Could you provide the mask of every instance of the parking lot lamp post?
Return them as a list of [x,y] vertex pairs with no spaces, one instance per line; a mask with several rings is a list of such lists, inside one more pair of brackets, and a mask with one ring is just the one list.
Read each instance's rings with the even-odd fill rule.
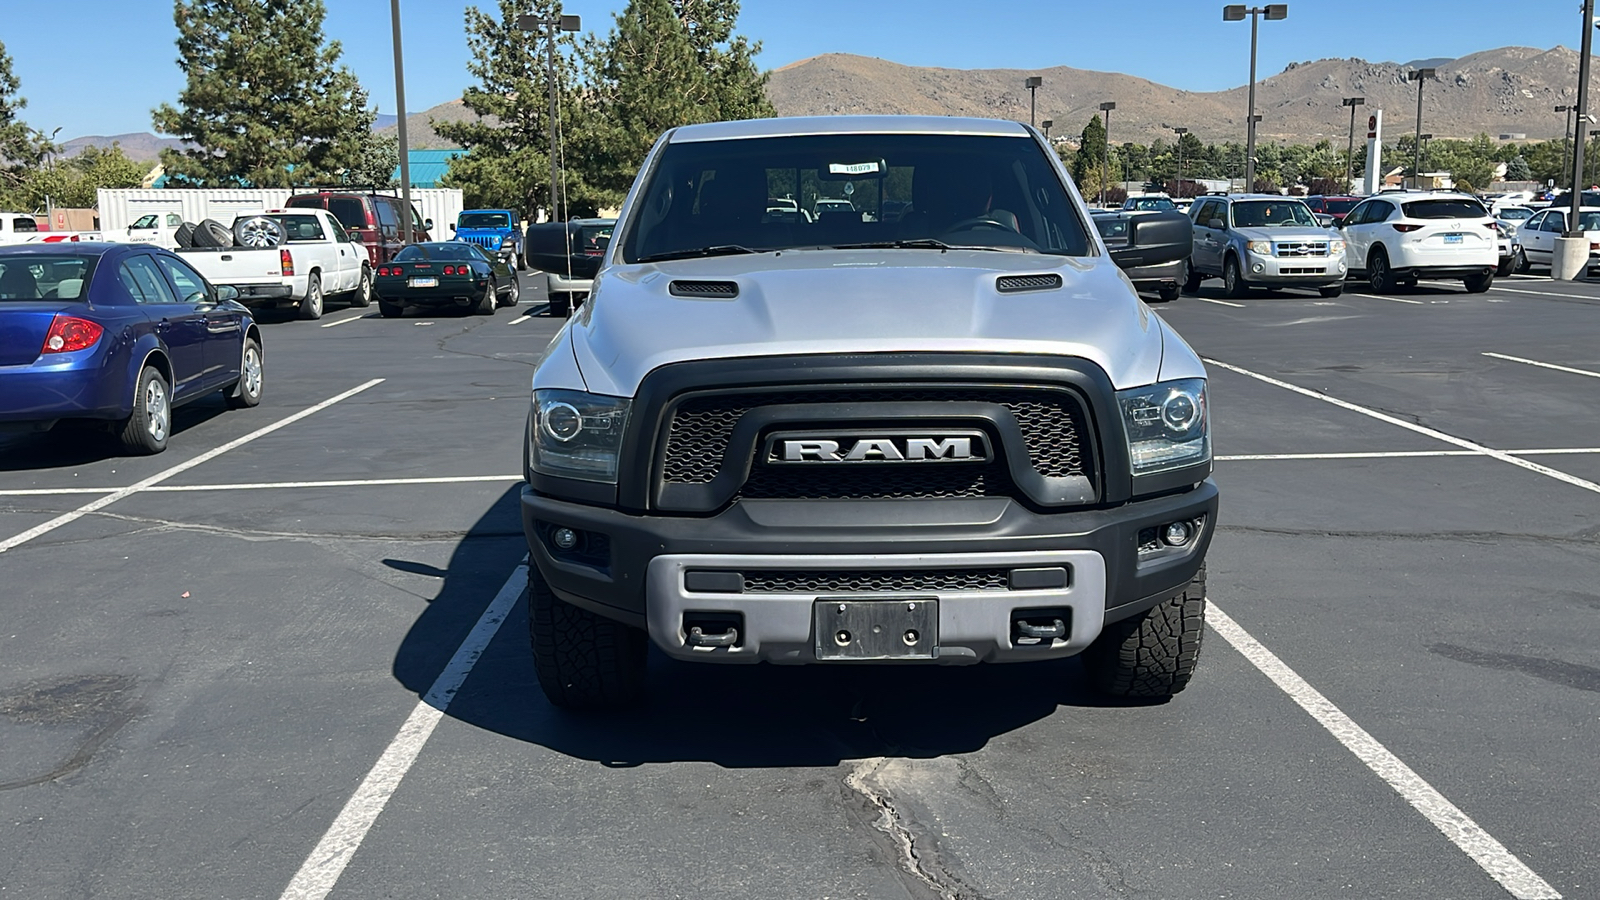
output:
[[1246,192],[1254,190],[1256,126],[1258,119],[1255,113],[1257,44],[1259,19],[1263,16],[1270,21],[1286,19],[1287,15],[1287,4],[1268,4],[1262,7],[1248,7],[1244,5],[1226,5],[1223,11],[1224,21],[1241,21],[1248,15],[1251,20],[1251,37],[1249,103],[1245,172]]
[[1573,128],[1571,119],[1572,113],[1577,108],[1575,104],[1554,105],[1554,112],[1561,112],[1566,113],[1562,146],[1563,158],[1562,162],[1564,174],[1570,171],[1571,149],[1571,143],[1573,132]]
[[1183,136],[1189,132],[1189,129],[1185,127],[1173,127],[1172,130],[1177,137],[1177,198],[1182,198],[1183,164]]
[[403,77],[403,68],[399,0],[391,0],[392,38],[395,72],[395,82],[397,106],[397,138],[402,198],[407,211],[401,218],[401,239],[404,244],[412,243],[412,220],[410,215],[411,203],[409,168],[409,152]]
[[517,29],[525,31],[535,31],[541,28],[548,28],[548,41],[547,85],[549,98],[550,163],[549,208],[548,222],[557,220],[558,153],[557,138],[556,43],[559,32],[576,32],[581,29],[580,16],[557,14],[553,19],[541,19],[532,15],[519,15],[516,20]]
[[1049,119],[1045,119],[1040,124],[1043,128],[1045,137],[1048,143],[1050,137],[1050,131],[1053,125],[1053,120]]
[[1112,147],[1109,128],[1110,112],[1116,108],[1116,102],[1110,101],[1100,103],[1099,109],[1104,112],[1106,137],[1105,150],[1105,157],[1102,167],[1102,187],[1100,199],[1100,205],[1104,207],[1107,195],[1107,182],[1109,171],[1111,147]]
[[1422,172],[1420,164],[1425,161],[1425,146],[1434,136],[1430,133],[1423,133],[1418,136],[1419,146],[1419,167],[1417,172],[1418,182],[1418,186],[1420,189],[1420,180]]
[[1036,110],[1036,94],[1037,90],[1042,84],[1042,78],[1039,76],[1030,76],[1025,79],[1025,87],[1030,91],[1030,126],[1036,126],[1035,114]]
[[1414,156],[1414,185],[1420,185],[1421,159],[1421,138],[1423,85],[1426,80],[1436,77],[1436,70],[1432,68],[1419,68],[1408,73],[1408,80],[1416,81],[1418,85],[1418,90]]
[[1347,162],[1345,190],[1348,191],[1353,180],[1353,148],[1356,108],[1365,104],[1365,97],[1351,97],[1342,99],[1342,105],[1349,107],[1351,111],[1350,116],[1350,122],[1349,139],[1347,149]]

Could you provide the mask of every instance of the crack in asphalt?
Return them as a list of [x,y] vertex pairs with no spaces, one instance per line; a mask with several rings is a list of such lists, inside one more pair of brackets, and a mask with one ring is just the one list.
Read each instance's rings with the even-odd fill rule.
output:
[[446,345],[455,339],[471,333],[494,319],[485,317],[464,325],[458,331],[443,336],[436,341],[436,348],[443,352],[499,362],[515,364],[533,368],[538,365],[539,360],[525,361],[492,354],[473,353],[469,351],[453,349]]
[[929,892],[939,900],[982,900],[981,895],[963,885],[935,864],[929,851],[926,859],[906,818],[896,806],[889,791],[873,778],[890,762],[885,756],[860,761],[844,779],[845,785],[866,799],[880,813],[873,825],[889,837],[896,850],[900,869],[914,880],[914,886]]

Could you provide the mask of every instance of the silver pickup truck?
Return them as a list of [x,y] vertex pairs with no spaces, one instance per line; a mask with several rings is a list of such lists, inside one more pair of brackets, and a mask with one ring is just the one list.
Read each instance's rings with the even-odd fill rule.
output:
[[[1091,682],[1112,695],[1165,699],[1188,684],[1198,658],[1204,617],[1204,559],[1217,521],[1204,367],[1194,351],[1137,297],[1121,270],[1188,258],[1192,229],[1181,213],[1153,213],[1132,223],[1126,243],[1108,252],[1058,157],[1035,130],[1012,122],[936,117],[776,118],[678,127],[657,141],[627,197],[589,300],[551,343],[533,377],[521,510],[531,556],[528,602],[533,657],[542,690],[561,707],[625,705],[643,697],[648,642],[673,658],[704,663],[953,664],[1028,662],[1081,654]],[[848,196],[852,205],[806,219],[773,211],[768,198],[789,196],[808,209],[817,198]]]

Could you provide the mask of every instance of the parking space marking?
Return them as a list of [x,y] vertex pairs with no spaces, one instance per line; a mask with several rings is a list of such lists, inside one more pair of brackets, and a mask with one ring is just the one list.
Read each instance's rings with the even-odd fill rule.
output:
[[[490,475],[486,476],[455,476],[290,482],[226,483],[191,485],[159,485],[146,488],[145,493],[184,492],[318,488],[505,482],[522,481],[522,475]],[[110,494],[122,489],[111,487],[72,487],[0,490],[0,497],[35,497],[80,494]]]
[[1563,896],[1498,841],[1234,621],[1216,605],[1208,602],[1206,623],[1311,716],[1357,758],[1398,793],[1463,852],[1519,900],[1559,900]]
[[1600,495],[1600,485],[1558,470],[1514,456],[1506,451],[1498,450],[1452,435],[1406,421],[1390,415],[1217,360],[1205,358],[1206,363],[1360,414],[1508,463]]
[[534,317],[530,314],[524,314],[506,323],[508,325],[516,325],[529,320]]
[[329,894],[370,829],[417,758],[458,691],[520,597],[526,584],[528,562],[525,557],[501,588],[428,691],[418,703],[282,894],[280,900],[321,900]]
[[1585,370],[1508,355],[1492,352],[1485,352],[1481,354],[1490,357],[1573,374],[1591,377],[1600,378],[1600,372]]
[[1546,291],[1539,291],[1494,287],[1490,291],[1494,291],[1541,296],[1581,299],[1596,301],[1600,301],[1600,296],[1594,295],[1584,295]]
[[1352,292],[1347,292],[1347,295],[1367,298],[1384,300],[1392,302],[1415,305],[1425,305],[1424,301],[1414,300],[1403,298],[1371,294]]
[[[1215,461],[1318,460],[1414,458],[1463,457],[1478,457],[1486,454],[1475,450],[1438,450],[1434,451],[1376,451],[1258,454],[1216,456]],[[1547,448],[1508,450],[1502,452],[1514,456],[1563,455],[1587,455],[1600,454],[1600,447],[1592,448]]]
[[1198,299],[1204,302],[1238,308],[1247,308],[1245,305],[1217,299],[1204,297],[1199,297]]
[[126,487],[118,489],[70,512],[58,516],[40,525],[0,542],[0,553],[6,552],[78,519],[134,494],[144,491],[172,477],[343,401],[383,382],[384,378],[375,378],[269,425],[213,449]]
[[327,323],[323,323],[320,327],[325,328],[329,328],[366,318],[367,314],[363,313],[352,317]]

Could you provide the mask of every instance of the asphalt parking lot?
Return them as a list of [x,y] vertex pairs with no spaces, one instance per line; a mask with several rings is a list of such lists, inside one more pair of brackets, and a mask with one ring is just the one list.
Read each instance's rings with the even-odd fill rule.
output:
[[320,323],[275,318],[265,326],[266,396],[259,409],[228,412],[220,399],[180,410],[167,454],[128,460],[80,434],[0,438],[0,897],[1125,898],[1600,897],[1600,644],[1600,413],[1600,286],[1511,277],[1479,296],[1444,282],[1387,297],[1288,291],[1227,300],[1210,281],[1199,296],[1155,306],[1209,361],[1222,520],[1209,560],[1210,627],[1195,683],[1167,705],[1110,705],[1082,686],[1076,662],[968,669],[702,668],[653,656],[650,705],[628,715],[570,716],[548,706],[532,676],[517,576],[525,554],[516,503],[529,374],[557,325],[526,282],[521,306],[494,315],[380,318],[375,310],[332,309]]

